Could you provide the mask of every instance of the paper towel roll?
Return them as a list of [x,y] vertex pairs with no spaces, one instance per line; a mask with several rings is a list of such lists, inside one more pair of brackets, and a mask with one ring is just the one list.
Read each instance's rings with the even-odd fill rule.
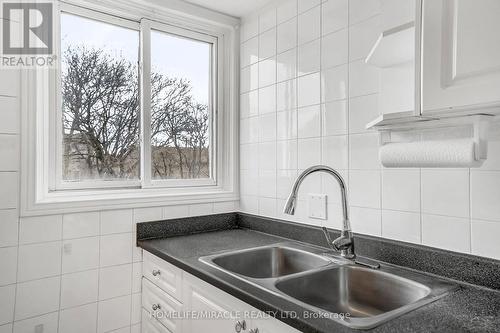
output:
[[481,165],[484,160],[475,160],[475,142],[471,139],[457,139],[453,140],[427,141],[404,143],[387,143],[380,147],[379,154],[381,163],[386,167],[477,167]]

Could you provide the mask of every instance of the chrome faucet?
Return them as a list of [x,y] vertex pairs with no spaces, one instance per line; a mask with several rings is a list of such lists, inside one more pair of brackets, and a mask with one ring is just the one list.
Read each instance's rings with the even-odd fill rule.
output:
[[327,166],[317,165],[308,168],[299,175],[294,184],[290,195],[286,203],[284,210],[284,214],[294,215],[298,192],[300,186],[305,178],[309,175],[316,172],[323,172],[332,175],[337,181],[340,187],[341,192],[343,216],[343,223],[340,237],[332,241],[326,227],[322,228],[329,245],[334,251],[340,251],[341,256],[347,259],[354,260],[356,257],[354,249],[354,240],[351,229],[349,218],[347,200],[346,187],[345,182],[340,174],[335,170]]

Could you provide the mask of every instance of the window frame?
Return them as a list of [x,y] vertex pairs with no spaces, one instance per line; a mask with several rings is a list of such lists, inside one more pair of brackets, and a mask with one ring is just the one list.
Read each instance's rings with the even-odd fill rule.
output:
[[[54,170],[49,176],[50,191],[93,189],[148,188],[158,188],[212,186],[217,186],[217,158],[216,124],[218,104],[218,78],[221,74],[218,70],[218,38],[213,36],[145,18],[138,21],[131,20],[62,2],[57,10],[56,22],[57,26],[55,49],[60,63],[62,59],[61,38],[61,14],[72,15],[128,29],[137,32],[138,40],[138,77],[140,106],[138,118],[139,122],[140,168],[138,179],[125,180],[98,180],[64,181],[62,171],[63,167],[62,98],[62,74],[60,64],[57,69],[55,107],[50,110],[54,112],[53,117],[55,124],[49,131],[56,131],[51,136],[53,142],[50,143],[51,166],[50,170]],[[152,164],[151,157],[151,117],[150,98],[151,50],[150,37],[153,30],[191,40],[195,40],[211,44],[210,77],[209,119],[210,123],[209,156],[210,177],[197,179],[153,179],[151,173]]]
[[101,185],[94,188],[71,188],[54,190],[54,182],[55,151],[49,142],[54,142],[56,132],[46,130],[50,126],[54,126],[56,118],[53,111],[57,101],[57,68],[21,69],[20,92],[19,102],[21,113],[21,147],[20,198],[19,207],[21,216],[31,216],[126,208],[152,207],[216,202],[239,201],[239,148],[238,144],[239,130],[238,123],[239,91],[239,19],[215,12],[187,3],[163,3],[154,1],[134,0],[119,2],[108,0],[66,0],[53,2],[55,23],[53,33],[58,48],[60,34],[59,17],[60,9],[70,7],[82,12],[87,11],[102,17],[114,16],[119,22],[123,20],[139,22],[144,19],[210,36],[217,38],[217,104],[214,110],[215,118],[214,123],[217,146],[213,159],[215,165],[214,174],[217,180],[215,185],[172,186],[168,187],[126,183],[119,187],[108,187]]

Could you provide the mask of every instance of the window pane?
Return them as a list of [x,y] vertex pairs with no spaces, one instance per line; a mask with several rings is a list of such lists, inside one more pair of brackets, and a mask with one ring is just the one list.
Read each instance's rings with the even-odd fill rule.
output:
[[184,38],[152,30],[151,39],[151,57],[152,65],[151,73],[152,99],[151,103],[152,143],[152,179],[184,179],[207,178],[211,177],[210,152],[211,111],[210,100],[211,54],[212,44]]
[[138,59],[139,35],[137,31],[68,14],[61,14],[61,70],[63,142],[62,147],[62,178],[67,181],[138,179],[140,162],[139,137]]

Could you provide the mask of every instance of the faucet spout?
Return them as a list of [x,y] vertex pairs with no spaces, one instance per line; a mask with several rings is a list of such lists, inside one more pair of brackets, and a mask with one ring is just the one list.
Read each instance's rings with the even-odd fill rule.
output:
[[299,188],[306,177],[311,174],[317,172],[324,172],[334,177],[337,181],[339,185],[341,193],[343,217],[343,225],[340,237],[332,241],[326,228],[323,228],[323,231],[331,248],[340,252],[342,256],[348,259],[355,259],[354,245],[354,241],[350,225],[347,200],[347,190],[345,182],[339,172],[327,166],[317,165],[304,170],[297,178],[293,186],[290,194],[284,208],[284,213],[290,215],[294,215],[295,211],[297,197]]

